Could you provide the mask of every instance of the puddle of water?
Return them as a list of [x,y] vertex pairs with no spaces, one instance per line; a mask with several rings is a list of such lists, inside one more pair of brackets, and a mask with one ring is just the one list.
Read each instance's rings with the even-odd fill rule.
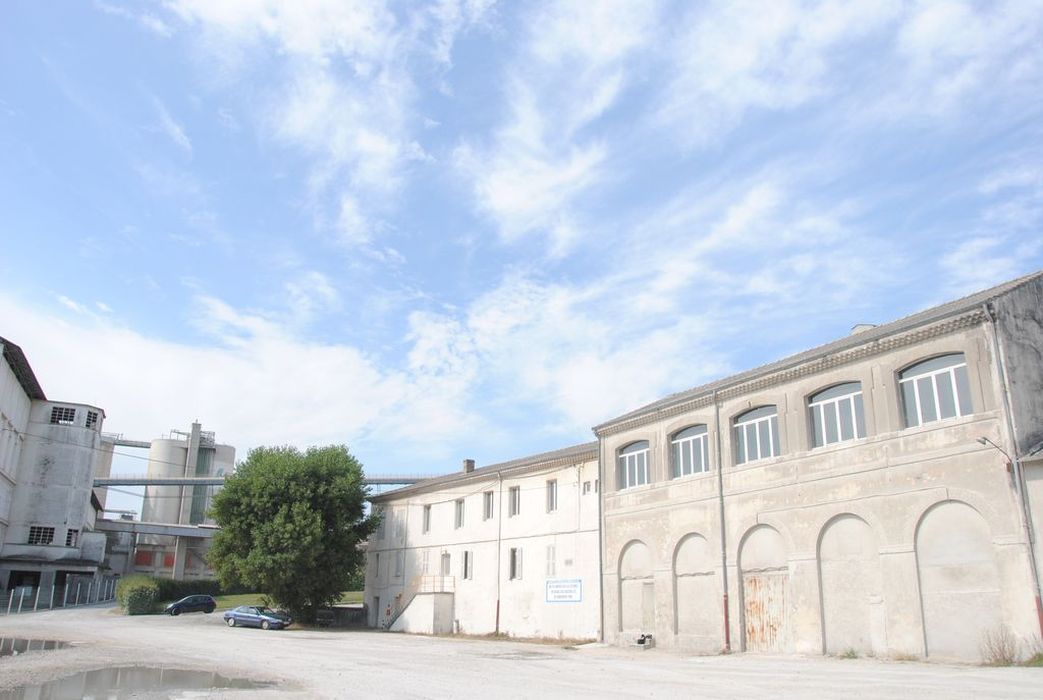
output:
[[59,649],[69,646],[68,642],[53,640],[42,640],[18,638],[8,638],[0,637],[0,657],[11,656],[17,655],[31,651],[38,651]]
[[230,678],[214,672],[125,666],[101,669],[79,673],[57,680],[7,691],[0,691],[0,700],[92,700],[97,699],[116,700],[141,697],[174,699],[208,696],[207,691],[218,689],[253,689],[271,687],[272,683]]

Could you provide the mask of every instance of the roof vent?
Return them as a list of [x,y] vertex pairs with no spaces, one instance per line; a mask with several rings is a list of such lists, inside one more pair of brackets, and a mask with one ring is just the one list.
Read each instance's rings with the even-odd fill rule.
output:
[[475,468],[475,461],[472,459],[463,459],[463,472],[468,473],[473,472]]
[[875,324],[861,323],[852,327],[851,332],[852,335],[860,333],[876,328],[878,326]]

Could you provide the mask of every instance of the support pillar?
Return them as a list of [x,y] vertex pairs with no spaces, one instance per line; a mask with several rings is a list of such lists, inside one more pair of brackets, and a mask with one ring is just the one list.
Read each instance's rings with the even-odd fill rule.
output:
[[185,573],[187,553],[187,538],[178,535],[175,542],[175,556],[172,577],[175,580],[183,580]]

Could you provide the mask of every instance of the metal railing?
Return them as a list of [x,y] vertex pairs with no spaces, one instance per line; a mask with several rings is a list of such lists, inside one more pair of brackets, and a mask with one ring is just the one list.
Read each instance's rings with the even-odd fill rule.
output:
[[7,615],[89,605],[110,601],[115,598],[116,578],[105,578],[100,581],[91,580],[80,580],[63,586],[39,587],[23,586],[0,592],[0,614]]

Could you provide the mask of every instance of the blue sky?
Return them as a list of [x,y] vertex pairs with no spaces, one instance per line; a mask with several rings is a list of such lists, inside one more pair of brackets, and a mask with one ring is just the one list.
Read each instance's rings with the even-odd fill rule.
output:
[[589,426],[665,395],[845,335],[854,323],[884,321],[1043,267],[1043,2],[558,2],[278,2],[274,0],[42,3],[15,0],[0,9],[0,333],[23,347],[50,398],[91,403],[106,409],[106,430],[148,439],[198,420],[240,451],[262,444],[348,444],[371,472],[446,472],[470,456],[485,464],[592,439]]

